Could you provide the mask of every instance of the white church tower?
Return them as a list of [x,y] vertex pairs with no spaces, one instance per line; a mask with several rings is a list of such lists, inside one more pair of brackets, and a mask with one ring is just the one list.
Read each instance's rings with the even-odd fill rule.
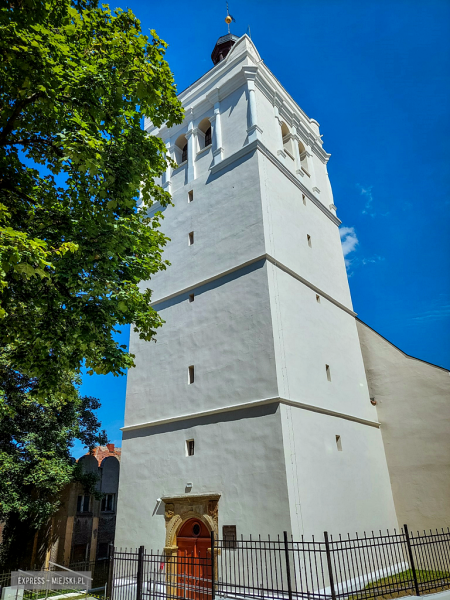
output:
[[212,54],[214,67],[179,95],[186,112],[185,122],[169,129],[145,123],[149,134],[161,136],[179,168],[168,169],[163,184],[173,197],[174,206],[165,209],[162,228],[171,240],[164,254],[172,266],[152,279],[153,305],[165,321],[154,344],[143,341],[131,332],[130,351],[136,355],[136,366],[128,375],[116,538],[116,546],[139,546],[176,552],[178,534],[187,519],[195,517],[216,534],[273,535],[287,531],[295,537],[339,533],[396,527],[397,522],[376,408],[371,405],[339,235],[339,225],[326,166],[330,155],[323,149],[318,123],[306,115],[262,61],[250,37],[227,34],[219,39]]

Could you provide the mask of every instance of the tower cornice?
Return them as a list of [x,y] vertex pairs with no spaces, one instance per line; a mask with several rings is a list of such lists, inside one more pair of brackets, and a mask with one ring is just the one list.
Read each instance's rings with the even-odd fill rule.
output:
[[[322,163],[327,163],[331,155],[322,148],[322,140],[318,132],[318,122],[314,119],[310,119],[280,83],[260,58],[252,41],[245,34],[238,41],[224,60],[223,60],[185,90],[178,95],[184,106],[188,106],[194,117],[201,115],[213,106],[215,102],[221,100],[229,95],[248,81],[253,81],[257,89],[270,101],[273,106],[278,106],[282,117],[290,124],[294,124],[301,138],[312,150]],[[192,118],[186,115],[183,123],[168,129],[165,125],[159,129],[151,127],[151,123],[146,122],[145,127],[149,133],[164,136],[168,134],[173,135],[185,128],[188,120]],[[248,61],[239,68],[239,64]]]

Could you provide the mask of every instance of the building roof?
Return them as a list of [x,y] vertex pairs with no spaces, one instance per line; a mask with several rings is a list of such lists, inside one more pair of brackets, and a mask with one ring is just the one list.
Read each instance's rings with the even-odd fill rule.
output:
[[211,55],[211,58],[215,66],[219,62],[225,58],[230,51],[232,47],[240,38],[230,33],[220,37],[216,43]]
[[426,364],[439,369],[450,373],[450,370],[445,367],[440,366],[430,362],[408,354],[389,340],[358,317],[355,317],[357,321],[372,331],[387,342],[407,358],[419,361]]
[[114,446],[115,445],[111,443],[104,446],[99,446],[94,448],[91,452],[87,452],[86,455],[90,455],[94,456],[97,460],[100,467],[103,460],[108,457],[115,456],[120,462],[121,454],[121,449]]

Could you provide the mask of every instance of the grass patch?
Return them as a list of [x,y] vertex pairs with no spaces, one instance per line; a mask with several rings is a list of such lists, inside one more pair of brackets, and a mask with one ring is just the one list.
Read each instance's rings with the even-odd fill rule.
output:
[[[70,589],[68,590],[41,590],[33,592],[34,591],[25,591],[24,600],[40,600],[47,597],[51,598],[55,596],[61,596],[67,594],[72,594],[77,592],[77,590]],[[72,596],[68,597],[68,600],[80,600],[86,598],[88,594],[81,592],[76,596]]]
[[[381,598],[387,600],[410,595],[416,595],[414,583],[413,573],[411,569],[382,578],[369,583],[358,593],[348,597],[348,600],[356,600],[375,597]],[[436,592],[450,589],[450,573],[443,571],[416,570],[416,575],[420,593]],[[408,589],[400,589],[405,587]]]

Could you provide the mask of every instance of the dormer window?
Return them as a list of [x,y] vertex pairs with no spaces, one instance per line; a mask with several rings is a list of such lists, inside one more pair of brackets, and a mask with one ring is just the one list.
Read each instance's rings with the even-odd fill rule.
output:
[[187,161],[188,155],[188,144],[186,143],[182,150],[182,153],[181,162],[183,162]]

